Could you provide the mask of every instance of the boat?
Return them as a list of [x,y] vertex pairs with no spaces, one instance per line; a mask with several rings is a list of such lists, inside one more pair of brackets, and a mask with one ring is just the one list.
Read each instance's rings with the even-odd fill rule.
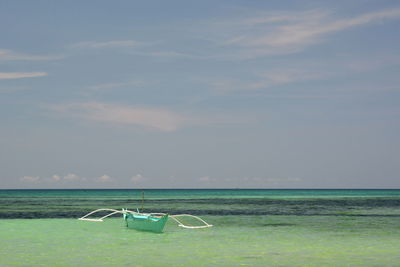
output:
[[142,215],[130,213],[124,213],[123,216],[124,219],[128,228],[134,229],[142,231],[149,231],[153,232],[160,233],[162,232],[166,223],[168,219],[168,214],[162,216],[158,216]]
[[[198,229],[212,227],[213,225],[208,223],[199,217],[192,215],[188,214],[184,214],[170,215],[166,213],[141,213],[137,208],[137,211],[133,211],[126,209],[119,210],[104,208],[98,209],[88,213],[80,218],[78,219],[84,221],[101,222],[105,219],[116,214],[122,214],[127,228],[142,231],[148,231],[158,233],[162,233],[165,226],[169,218],[178,224],[178,226],[183,228],[190,229]],[[201,223],[201,225],[190,225],[182,223],[181,217],[189,217]],[[105,212],[105,211],[109,212],[109,213],[99,218],[91,218],[92,215],[99,212]]]

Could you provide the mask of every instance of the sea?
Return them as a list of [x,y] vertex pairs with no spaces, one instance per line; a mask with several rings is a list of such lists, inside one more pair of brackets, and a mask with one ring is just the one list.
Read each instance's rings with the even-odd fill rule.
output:
[[[75,190],[0,190],[0,266],[231,266],[400,266],[400,190],[344,190],[212,189],[139,189]],[[206,229],[184,229],[172,220],[168,221],[163,233],[142,232],[126,228],[120,215],[106,219],[102,222],[79,221],[78,218],[97,208],[127,209],[145,212],[161,212],[171,214],[190,214],[198,216],[214,226]]]

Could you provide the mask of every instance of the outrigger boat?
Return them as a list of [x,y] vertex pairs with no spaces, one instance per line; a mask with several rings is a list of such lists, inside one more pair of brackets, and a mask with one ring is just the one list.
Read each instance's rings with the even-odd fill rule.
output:
[[[127,227],[131,229],[134,229],[142,231],[148,231],[160,233],[162,232],[166,223],[169,218],[178,223],[178,226],[189,229],[196,229],[212,227],[213,225],[209,224],[205,221],[199,217],[193,215],[187,214],[169,215],[165,213],[142,213],[137,210],[137,212],[125,209],[120,210],[110,209],[103,209],[105,208],[95,210],[83,216],[78,220],[87,221],[102,222],[106,218],[116,214],[122,214]],[[181,217],[189,217],[195,219],[203,224],[198,226],[194,225],[186,225],[179,219],[177,219]],[[90,218],[88,217],[98,212],[103,212],[108,211],[109,213],[103,217],[97,218]]]

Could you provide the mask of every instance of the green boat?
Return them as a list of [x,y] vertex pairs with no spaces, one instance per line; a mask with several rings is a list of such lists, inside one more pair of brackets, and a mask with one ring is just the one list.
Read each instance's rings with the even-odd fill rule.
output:
[[124,219],[128,228],[143,231],[149,231],[153,232],[160,233],[162,232],[166,223],[168,219],[168,214],[161,216],[156,216],[144,215],[129,213],[124,213],[123,216]]
[[[106,218],[118,214],[122,214],[127,227],[131,229],[142,231],[148,231],[158,233],[162,233],[168,219],[171,219],[177,223],[179,227],[190,229],[196,229],[212,227],[213,226],[205,221],[199,217],[193,215],[187,214],[169,215],[165,213],[140,213],[139,210],[135,211],[131,211],[126,209],[119,210],[103,208],[95,210],[78,219],[84,221],[89,221],[102,222]],[[180,217],[188,217],[193,220],[198,222],[194,225],[185,224],[181,221]],[[90,216],[98,212],[106,212],[104,211],[110,212],[103,217],[97,218],[90,218]]]

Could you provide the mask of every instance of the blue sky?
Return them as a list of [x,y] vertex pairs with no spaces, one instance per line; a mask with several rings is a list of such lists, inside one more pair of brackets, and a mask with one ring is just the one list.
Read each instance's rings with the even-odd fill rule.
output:
[[400,3],[396,1],[371,0],[343,1],[0,1],[0,188],[400,188],[400,33]]

